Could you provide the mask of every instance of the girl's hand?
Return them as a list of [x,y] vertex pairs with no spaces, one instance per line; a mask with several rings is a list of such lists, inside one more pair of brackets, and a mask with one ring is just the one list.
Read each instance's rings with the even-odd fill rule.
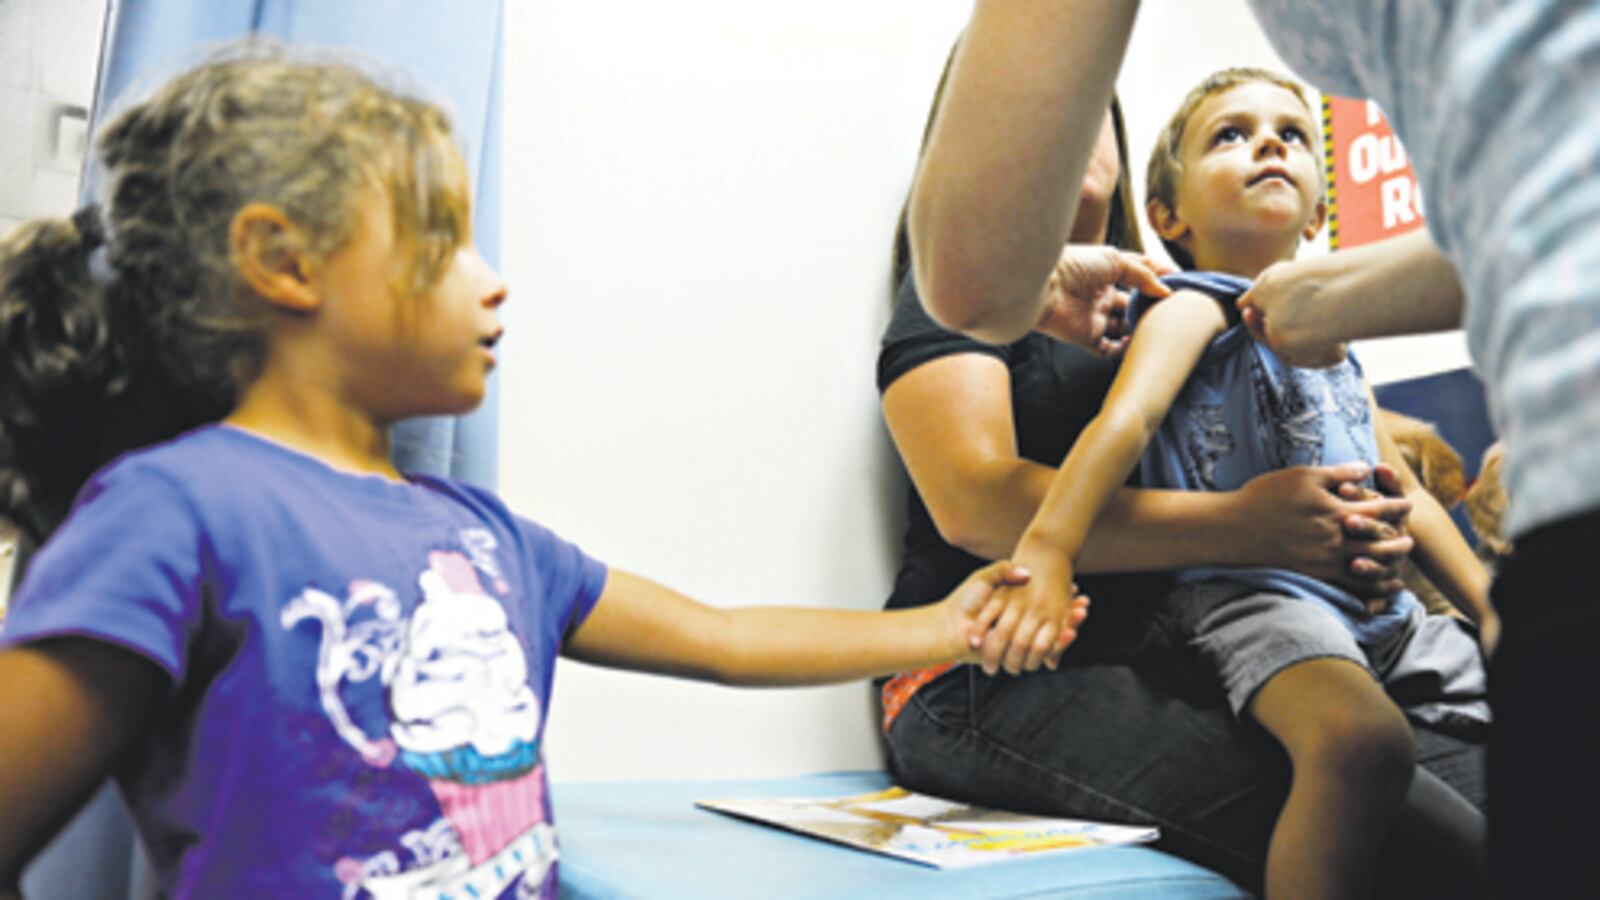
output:
[[1044,313],[1034,328],[1066,342],[1075,343],[1108,357],[1118,357],[1126,347],[1129,336],[1125,319],[1128,296],[1120,286],[1128,286],[1159,297],[1166,297],[1171,292],[1158,278],[1171,269],[1147,257],[1107,247],[1068,244],[1064,247],[1046,286],[1041,304]]
[[996,596],[1009,587],[1021,587],[1030,581],[1031,573],[1025,568],[1004,559],[983,567],[970,574],[937,605],[946,613],[947,633],[953,636],[955,644],[954,656],[969,662],[978,659],[977,653],[983,646],[986,635],[998,614]]
[[1072,579],[1072,563],[1065,555],[1051,549],[1031,547],[1025,540],[1018,548],[1015,562],[1026,569],[1030,577],[1025,585],[998,589],[980,616],[979,623],[986,627],[993,623],[983,640],[979,660],[986,674],[995,675],[1001,667],[1013,675],[1036,670],[1042,665],[1053,669],[1058,665],[1061,654],[1077,638],[1077,629],[1087,616],[1089,599],[1078,594]]

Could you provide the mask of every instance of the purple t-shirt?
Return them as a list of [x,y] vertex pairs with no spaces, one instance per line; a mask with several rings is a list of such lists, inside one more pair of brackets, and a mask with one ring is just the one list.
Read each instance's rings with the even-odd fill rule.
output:
[[516,517],[492,494],[459,483],[419,476],[404,484],[341,473],[316,460],[234,428],[213,426],[123,458],[93,478],[58,533],[33,560],[0,633],[0,647],[57,635],[80,635],[125,647],[153,661],[172,677],[172,688],[118,778],[165,888],[173,896],[430,897],[554,896],[557,852],[540,741],[560,641],[590,612],[606,581],[606,568],[535,523]]

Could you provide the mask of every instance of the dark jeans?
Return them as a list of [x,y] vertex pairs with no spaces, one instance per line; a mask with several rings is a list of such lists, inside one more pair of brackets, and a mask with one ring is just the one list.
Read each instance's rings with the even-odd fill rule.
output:
[[[1160,848],[1214,869],[1252,891],[1260,892],[1269,837],[1287,795],[1291,772],[1287,754],[1262,728],[1234,718],[1213,678],[1176,666],[1104,664],[989,678],[973,666],[962,666],[920,690],[897,718],[888,736],[891,766],[898,782],[912,789],[971,802],[1030,812],[1160,826]],[[1471,897],[1487,885],[1482,747],[1418,728],[1419,772],[1382,864],[1379,879],[1383,894],[1398,897]]]
[[1516,540],[1513,554],[1494,585],[1494,603],[1502,618],[1502,638],[1490,665],[1490,699],[1497,720],[1490,756],[1491,844],[1497,894],[1506,898],[1594,895],[1596,815],[1600,813],[1600,685],[1595,675],[1594,644],[1600,633],[1600,604],[1596,597],[1594,553],[1600,546],[1600,512],[1540,528]]

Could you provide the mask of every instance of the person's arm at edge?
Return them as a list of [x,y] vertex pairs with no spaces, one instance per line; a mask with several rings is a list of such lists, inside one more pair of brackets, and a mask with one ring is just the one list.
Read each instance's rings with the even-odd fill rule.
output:
[[[896,611],[755,606],[736,608],[711,607],[642,577],[612,569],[597,605],[567,640],[562,652],[573,659],[604,665],[731,685],[807,685],[846,681],[954,661],[975,660],[981,634],[975,621],[998,586],[1025,584],[1027,575],[1002,561],[975,571],[942,602]],[[1080,607],[1075,621],[1084,618]]]
[[[1378,578],[1350,574],[1344,560],[1364,555],[1391,565],[1410,551],[1410,538],[1381,536],[1379,523],[1403,518],[1410,505],[1405,499],[1342,500],[1334,493],[1340,484],[1362,481],[1369,472],[1362,464],[1333,467],[1299,468],[1264,474],[1237,491],[1215,493],[1124,488],[1114,491],[1082,548],[1077,569],[1087,573],[1151,571],[1206,565],[1267,566],[1287,568],[1338,583],[1363,596],[1391,595],[1400,585],[1392,570]],[[1003,362],[985,353],[956,353],[925,362],[895,379],[883,393],[882,410],[896,447],[940,534],[949,543],[985,559],[1009,557],[1048,491],[1057,469],[1020,457],[1014,429],[1010,377]],[[1350,531],[1338,525],[1354,517],[1365,524]]]
[[0,650],[0,773],[0,897],[18,896],[22,869],[99,787],[119,756],[152,715],[170,680],[156,664],[130,651],[101,642],[77,638],[59,638]]
[[1071,229],[1083,177],[1137,13],[1137,0],[1079,3],[1068,0],[978,0],[960,47],[912,194],[909,223],[917,285],[928,311],[940,324],[998,344],[1021,337],[1041,319],[1040,292]]
[[[1442,505],[1423,486],[1409,467],[1379,416],[1374,416],[1373,421],[1380,457],[1398,471],[1403,492],[1414,504],[1409,526],[1416,545],[1413,558],[1419,568],[1445,595],[1455,606],[1479,624],[1486,649],[1491,649],[1498,637],[1498,618],[1490,602],[1491,575],[1473,551]],[[1378,408],[1369,388],[1368,401],[1373,410]]]
[[1043,501],[1018,542],[1018,552],[1030,547],[1064,554],[1075,561],[1104,506],[1132,472],[1209,343],[1226,328],[1226,320],[1215,300],[1197,292],[1181,291],[1151,308],[1136,332],[1102,407],[1075,443],[1055,475]]
[[1353,249],[1277,264],[1266,269],[1237,303],[1252,334],[1293,365],[1326,366],[1343,357],[1338,345],[1354,340],[1450,330],[1461,326],[1465,297],[1455,265],[1436,246],[1425,229]]

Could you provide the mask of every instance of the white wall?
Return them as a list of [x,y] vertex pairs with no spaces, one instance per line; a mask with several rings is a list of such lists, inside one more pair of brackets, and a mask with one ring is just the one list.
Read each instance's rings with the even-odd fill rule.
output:
[[[69,215],[75,207],[86,144],[86,112],[92,98],[105,9],[103,0],[0,0],[0,239],[24,221],[39,217]],[[5,614],[15,558],[15,531],[8,523],[0,522],[0,615]]]
[[85,143],[87,106],[91,103],[105,7],[102,0],[0,0],[0,237],[21,221],[40,216],[69,214],[75,206]]
[[[509,501],[613,565],[638,572],[711,602],[880,607],[892,578],[901,500],[873,386],[876,341],[887,318],[890,238],[912,169],[932,86],[970,7],[961,0],[819,0],[803,4],[756,4],[735,0],[665,4],[610,0],[508,3],[505,270],[512,288],[503,381],[501,489]],[[612,673],[568,662],[558,676],[547,750],[558,779],[778,774],[878,764],[868,687],[751,692]]]
[[[943,58],[970,11],[970,0],[818,0],[800,5],[703,0],[672,4],[622,0],[545,0],[508,3],[505,270],[512,288],[502,388],[502,491],[513,507],[545,522],[602,559],[718,604],[775,602],[876,608],[888,592],[896,560],[903,486],[878,414],[873,380],[877,338],[887,317],[890,240]],[[741,777],[872,766],[880,762],[867,687],[742,692],[567,664],[559,669],[547,749],[557,779]],[[1121,85],[1139,171],[1155,133],[1183,93],[1210,69],[1242,62],[1277,66],[1242,2],[1149,1]]]

